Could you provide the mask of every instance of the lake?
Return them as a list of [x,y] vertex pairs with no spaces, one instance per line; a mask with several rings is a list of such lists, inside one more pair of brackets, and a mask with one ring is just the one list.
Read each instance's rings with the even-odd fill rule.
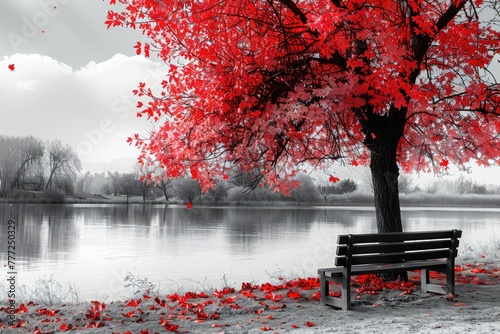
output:
[[[143,278],[168,291],[183,289],[220,288],[224,281],[238,288],[244,282],[264,283],[279,276],[315,276],[318,268],[332,265],[337,234],[376,232],[374,208],[368,207],[210,207],[194,206],[191,210],[183,206],[143,205],[86,205],[10,204],[0,203],[0,267],[7,263],[8,220],[16,221],[16,269],[18,273],[18,285],[32,286],[38,278],[52,276],[64,285],[71,283],[78,288],[83,299],[115,300],[130,297],[132,291],[124,287],[124,278],[130,273]],[[490,242],[493,238],[500,239],[500,209],[452,208],[402,208],[405,231],[462,228],[461,252],[464,246]],[[4,267],[5,276],[8,270]]]

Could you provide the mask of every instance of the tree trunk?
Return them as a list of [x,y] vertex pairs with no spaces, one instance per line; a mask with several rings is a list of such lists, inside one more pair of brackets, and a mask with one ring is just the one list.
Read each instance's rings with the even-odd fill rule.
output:
[[366,135],[365,145],[370,149],[371,155],[370,167],[372,175],[372,179],[375,201],[377,228],[379,233],[402,232],[403,230],[401,219],[398,184],[399,168],[397,162],[397,150],[399,142],[403,134],[406,121],[406,108],[396,108],[392,107],[386,115],[371,115],[371,126],[365,131]]
[[[373,117],[377,119],[376,125],[374,128],[373,136],[368,136],[367,147],[369,147],[371,152],[371,159],[370,166],[372,177],[376,214],[377,229],[379,233],[403,232],[401,215],[398,184],[399,168],[397,162],[397,150],[398,144],[403,134],[406,120],[406,109],[401,109],[391,108],[390,112],[386,115],[378,115]],[[389,280],[394,280],[399,278],[405,280],[409,279],[406,272],[400,272],[383,275],[383,277]]]
[[169,197],[167,193],[167,190],[163,188],[161,188],[162,190],[167,203],[169,202]]
[[396,154],[390,150],[384,150],[380,153],[372,151],[370,168],[371,170],[374,194],[376,214],[377,229],[379,233],[399,232],[403,231],[400,209],[398,182],[399,169],[396,162]]
[[55,173],[59,166],[59,164],[58,162],[54,162],[54,166],[53,166],[51,171],[50,174],[49,178],[45,187],[45,189],[52,189],[52,183],[53,177]]

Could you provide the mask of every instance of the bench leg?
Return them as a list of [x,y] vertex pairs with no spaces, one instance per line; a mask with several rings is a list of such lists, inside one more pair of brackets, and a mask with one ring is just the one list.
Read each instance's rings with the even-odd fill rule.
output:
[[428,287],[430,283],[430,279],[429,270],[422,269],[421,272],[421,291],[424,293],[428,292]]
[[343,275],[341,280],[342,288],[342,297],[341,295],[342,301],[342,306],[341,306],[343,310],[350,310],[351,308],[351,296],[350,281],[350,277],[347,277]]
[[[350,309],[350,284],[347,284],[347,288],[344,288],[345,285],[343,283],[344,279],[339,277],[326,277],[323,271],[320,275],[320,301],[323,305],[327,305],[339,309],[346,310]],[[342,283],[341,297],[334,297],[330,296],[330,292],[329,285],[330,281],[339,283],[338,282]]]
[[441,286],[436,284],[431,284],[430,281],[430,277],[429,270],[425,269],[421,269],[421,291],[424,293],[430,293],[443,294],[443,295],[447,293],[445,289]]
[[329,282],[326,278],[324,274],[323,273],[320,277],[320,291],[321,297],[320,302],[324,305],[328,304],[327,303],[327,297],[329,297]]
[[448,263],[446,271],[446,288],[447,292],[453,294],[451,295],[455,296],[455,275],[454,260],[451,264],[449,260]]

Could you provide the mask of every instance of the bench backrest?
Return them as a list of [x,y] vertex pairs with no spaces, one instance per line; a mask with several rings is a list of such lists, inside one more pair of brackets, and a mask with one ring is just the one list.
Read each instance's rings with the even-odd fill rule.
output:
[[344,266],[370,264],[393,263],[431,259],[454,259],[457,255],[459,242],[462,232],[461,230],[447,230],[445,231],[407,232],[397,233],[352,234],[348,235],[339,235],[337,242],[338,243],[335,261],[335,266]]

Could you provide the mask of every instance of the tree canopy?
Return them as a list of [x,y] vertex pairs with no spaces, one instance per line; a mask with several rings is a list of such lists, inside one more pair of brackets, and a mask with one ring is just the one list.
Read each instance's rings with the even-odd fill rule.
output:
[[[374,183],[379,230],[401,230],[396,186],[399,170],[437,171],[453,163],[460,167],[473,160],[485,165],[498,163],[500,156],[500,86],[487,68],[500,46],[498,2],[491,0],[279,0],[202,1],[110,0],[111,4],[122,3],[125,7],[108,13],[107,25],[140,28],[151,42],[136,44],[137,53],[147,56],[154,52],[170,67],[158,90],[141,83],[134,93],[138,98],[139,116],[148,116],[159,124],[147,137],[136,135],[130,139],[142,152],[140,159],[145,165],[154,161],[166,167],[168,177],[177,177],[189,173],[207,188],[226,176],[234,163],[243,171],[254,172],[257,168],[267,183],[285,192],[296,185],[288,181],[308,164],[318,168],[328,161],[342,159],[351,165],[370,164]],[[379,224],[393,224],[386,229]]]

